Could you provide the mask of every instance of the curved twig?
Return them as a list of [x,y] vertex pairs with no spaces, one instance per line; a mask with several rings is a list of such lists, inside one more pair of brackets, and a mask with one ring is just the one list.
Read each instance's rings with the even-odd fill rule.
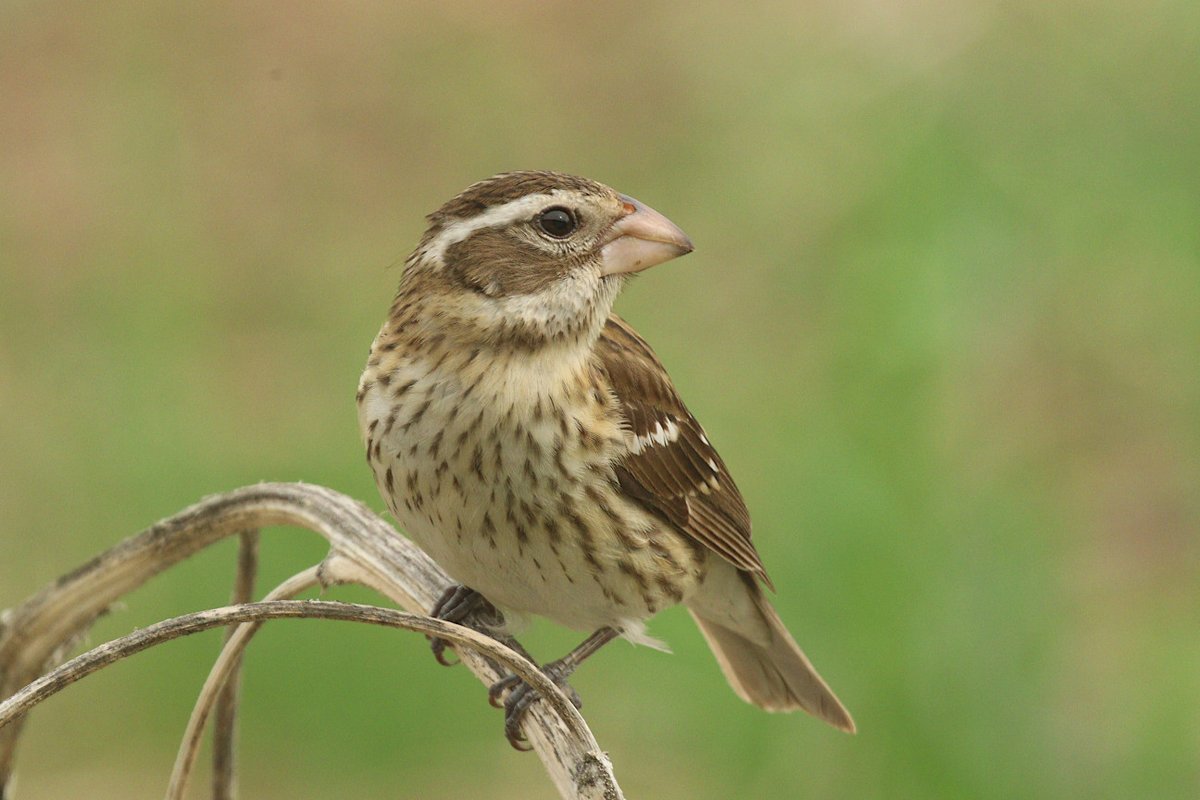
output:
[[[230,633],[199,694],[183,735],[170,778],[165,800],[177,800],[183,796],[202,741],[203,732],[210,713],[219,699],[224,698],[240,665],[244,651],[253,637],[262,627],[260,621],[231,627]],[[286,580],[266,595],[263,601],[286,600],[321,583],[318,574],[320,567],[314,566]],[[229,783],[222,786],[214,786],[214,794],[228,789]],[[214,773],[214,784],[219,777]]]
[[574,734],[581,737],[591,735],[579,712],[557,686],[534,664],[488,636],[462,626],[426,616],[380,607],[334,601],[310,600],[275,600],[229,606],[178,616],[137,630],[125,636],[98,646],[68,661],[40,677],[0,704],[0,728],[25,714],[36,705],[81,679],[119,660],[169,640],[227,625],[285,618],[314,618],[353,621],[409,630],[464,645],[504,665],[530,685]]
[[[164,570],[229,535],[270,526],[291,525],[315,531],[330,541],[332,553],[321,570],[372,587],[408,610],[428,610],[451,582],[437,565],[367,507],[329,488],[305,484],[272,483],[249,486],[205,499],[116,546],[42,590],[20,606],[0,614],[0,697],[9,697],[55,665],[113,602]],[[623,798],[609,761],[577,714],[578,725],[569,723],[548,703],[538,703],[525,715],[523,730],[563,798],[601,798],[616,800]],[[20,716],[28,707],[0,727],[0,798],[12,771],[21,724]],[[487,686],[504,676],[475,641],[458,651],[463,663]]]

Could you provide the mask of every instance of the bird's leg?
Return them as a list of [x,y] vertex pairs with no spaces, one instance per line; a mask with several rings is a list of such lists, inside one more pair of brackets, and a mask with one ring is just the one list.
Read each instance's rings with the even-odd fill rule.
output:
[[[463,585],[456,584],[449,587],[442,595],[431,610],[430,617],[458,624],[462,624],[489,635],[494,635],[494,631],[503,621],[502,615],[485,597],[475,590]],[[444,666],[451,666],[458,662],[447,660],[444,654],[448,644],[443,638],[427,637],[436,660]]]
[[[496,707],[503,707],[505,711],[505,735],[511,745],[518,750],[528,750],[521,728],[521,722],[525,713],[538,696],[529,685],[516,675],[510,675],[490,686],[489,701]],[[618,631],[610,627],[602,627],[564,657],[546,664],[540,669],[550,680],[562,689],[578,709],[582,704],[579,695],[567,684],[567,680],[580,664],[607,643],[619,635]],[[508,694],[501,705],[501,698],[507,690]]]

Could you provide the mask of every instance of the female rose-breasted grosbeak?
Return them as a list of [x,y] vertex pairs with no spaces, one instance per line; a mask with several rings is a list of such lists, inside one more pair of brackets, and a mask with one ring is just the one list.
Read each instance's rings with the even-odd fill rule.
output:
[[[670,604],[686,604],[737,695],[769,711],[805,710],[844,730],[854,731],[852,719],[790,636],[759,584],[771,585],[751,539],[749,512],[722,460],[686,407],[650,346],[611,309],[626,276],[693,250],[681,229],[648,206],[591,180],[552,172],[512,172],[474,184],[428,217],[430,226],[409,259],[387,319],[375,340],[358,391],[359,422],[381,496],[402,526],[464,588],[434,609],[446,617],[482,598],[507,613],[542,615],[569,627],[595,632],[580,648],[545,670],[560,683],[586,656],[617,635],[645,642],[644,620]],[[506,705],[508,738],[517,744],[521,714],[532,699],[523,683],[508,681],[494,687],[494,698],[511,688]]]

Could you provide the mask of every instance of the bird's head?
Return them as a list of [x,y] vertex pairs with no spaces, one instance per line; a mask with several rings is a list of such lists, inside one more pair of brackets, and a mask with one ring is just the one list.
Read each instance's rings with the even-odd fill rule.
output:
[[676,225],[651,208],[600,183],[558,172],[507,172],[472,185],[428,217],[430,226],[407,263],[400,299],[417,294],[428,313],[422,315],[426,326],[437,323],[455,338],[496,345],[508,340],[530,347],[597,335],[626,276],[692,251],[691,241]]

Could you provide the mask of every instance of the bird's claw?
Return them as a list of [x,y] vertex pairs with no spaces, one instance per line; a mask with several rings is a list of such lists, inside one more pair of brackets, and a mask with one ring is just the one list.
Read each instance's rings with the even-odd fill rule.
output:
[[[464,625],[486,632],[491,628],[487,625],[474,623],[476,617],[483,615],[490,617],[498,615],[494,607],[480,594],[474,590],[462,585],[452,585],[442,595],[432,608],[430,614],[433,618]],[[446,650],[454,650],[447,640],[432,636],[427,636],[433,654],[438,663],[444,666],[452,666],[461,662],[457,658],[447,659]]]
[[[434,657],[440,665],[449,667],[460,663],[460,659],[456,658],[447,658],[446,653],[449,644],[445,639],[429,636],[428,639]],[[451,648],[449,652],[454,652]]]
[[[489,686],[488,699],[490,704],[505,711],[504,729],[506,738],[516,750],[525,751],[532,749],[522,731],[521,726],[525,713],[540,696],[528,683],[518,676],[511,674]],[[582,708],[582,701],[579,695],[567,682],[570,672],[558,662],[552,662],[541,669],[544,675],[559,687],[577,709]]]

